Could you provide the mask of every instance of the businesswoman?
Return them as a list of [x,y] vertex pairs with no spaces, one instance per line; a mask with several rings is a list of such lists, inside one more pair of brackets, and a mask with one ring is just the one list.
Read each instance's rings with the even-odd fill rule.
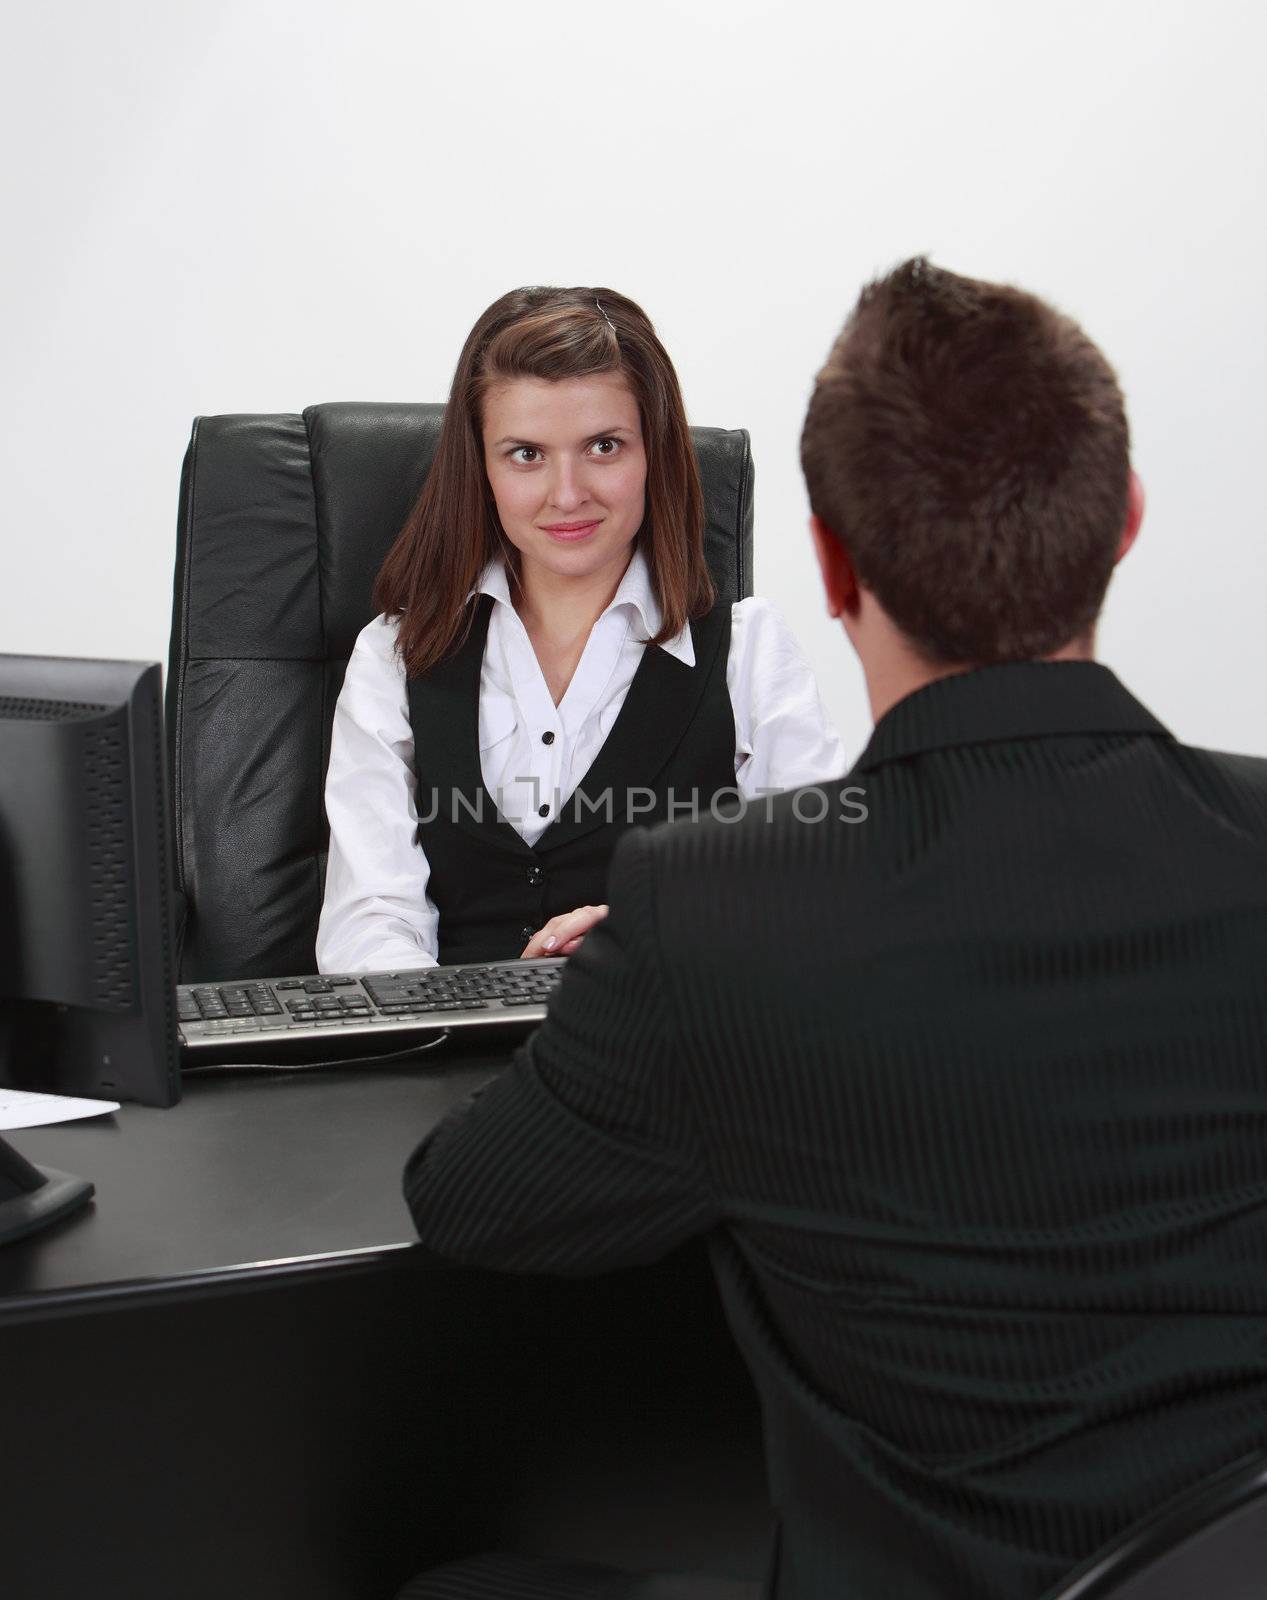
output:
[[431,470],[375,585],[380,614],[358,636],[335,711],[326,793],[331,845],[316,954],[322,971],[360,971],[571,952],[602,913],[607,865],[621,831],[633,824],[703,813],[725,802],[839,776],[846,762],[808,666],[782,618],[762,599],[717,606],[703,552],[703,495],[676,374],[645,313],[611,289],[524,288],[503,296],[480,317],[462,349]]

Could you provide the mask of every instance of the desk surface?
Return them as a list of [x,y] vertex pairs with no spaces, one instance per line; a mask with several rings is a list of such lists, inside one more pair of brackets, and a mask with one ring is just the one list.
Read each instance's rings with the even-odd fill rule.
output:
[[93,1180],[97,1194],[88,1207],[38,1234],[0,1248],[0,1318],[43,1316],[138,1294],[178,1295],[249,1277],[266,1281],[280,1275],[355,1269],[408,1246],[414,1236],[399,1188],[408,1154],[446,1111],[507,1064],[506,1052],[474,1054],[469,1047],[446,1058],[391,1070],[337,1069],[256,1076],[209,1073],[187,1075],[182,1102],[167,1111],[130,1105],[112,1116],[16,1132],[5,1137],[29,1160]]
[[[767,1514],[757,1403],[725,1326],[702,1248],[632,1271],[578,1281],[427,1268],[399,1191],[408,1154],[446,1111],[507,1063],[484,1046],[393,1071],[344,1069],[263,1077],[190,1075],[181,1104],[165,1111],[128,1105],[113,1117],[16,1132],[11,1142],[33,1161],[89,1177],[98,1187],[94,1205],[0,1251],[0,1329],[7,1380],[0,1397],[6,1451],[27,1467],[7,1480],[0,1513],[5,1595],[68,1600],[93,1592],[146,1600],[386,1600],[412,1571],[480,1549],[507,1548],[626,1566],[757,1574],[766,1560]],[[78,1537],[60,1534],[67,1505]]]

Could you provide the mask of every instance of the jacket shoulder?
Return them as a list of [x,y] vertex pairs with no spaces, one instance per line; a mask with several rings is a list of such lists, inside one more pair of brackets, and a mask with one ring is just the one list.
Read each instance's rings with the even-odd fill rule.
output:
[[741,800],[723,812],[706,813],[689,822],[667,822],[639,831],[649,860],[657,872],[675,876],[715,865],[767,865],[775,868],[787,853],[804,854],[808,840],[817,836],[819,843],[836,855],[850,843],[859,844],[866,830],[853,826],[867,818],[866,791],[857,776],[850,774],[824,782]]
[[1226,814],[1230,820],[1267,830],[1267,757],[1211,750],[1177,744],[1173,748],[1175,760],[1186,781],[1205,804]]
[[1267,757],[1235,752],[1214,751],[1198,747],[1177,745],[1179,753],[1194,763],[1208,764],[1212,770],[1225,772],[1232,779],[1267,789]]

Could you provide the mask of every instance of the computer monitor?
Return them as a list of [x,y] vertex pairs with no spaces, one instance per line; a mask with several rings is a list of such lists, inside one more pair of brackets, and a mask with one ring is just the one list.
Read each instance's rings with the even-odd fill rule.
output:
[[86,1202],[94,1194],[94,1186],[86,1180],[52,1169],[34,1166],[0,1138],[0,1244],[19,1238],[51,1223]]
[[158,664],[0,655],[0,1082],[13,1087],[170,1106],[179,1098],[170,870]]

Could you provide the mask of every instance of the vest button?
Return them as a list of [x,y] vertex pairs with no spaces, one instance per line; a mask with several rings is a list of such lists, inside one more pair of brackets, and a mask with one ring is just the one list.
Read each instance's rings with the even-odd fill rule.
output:
[[542,742],[546,745],[551,745],[555,739],[555,732],[547,730],[542,736]]
[[525,946],[532,938],[537,930],[530,926],[524,925],[520,931],[520,936]]
[[528,869],[528,881],[530,885],[535,886],[540,885],[544,879],[544,873],[542,867],[535,865]]

